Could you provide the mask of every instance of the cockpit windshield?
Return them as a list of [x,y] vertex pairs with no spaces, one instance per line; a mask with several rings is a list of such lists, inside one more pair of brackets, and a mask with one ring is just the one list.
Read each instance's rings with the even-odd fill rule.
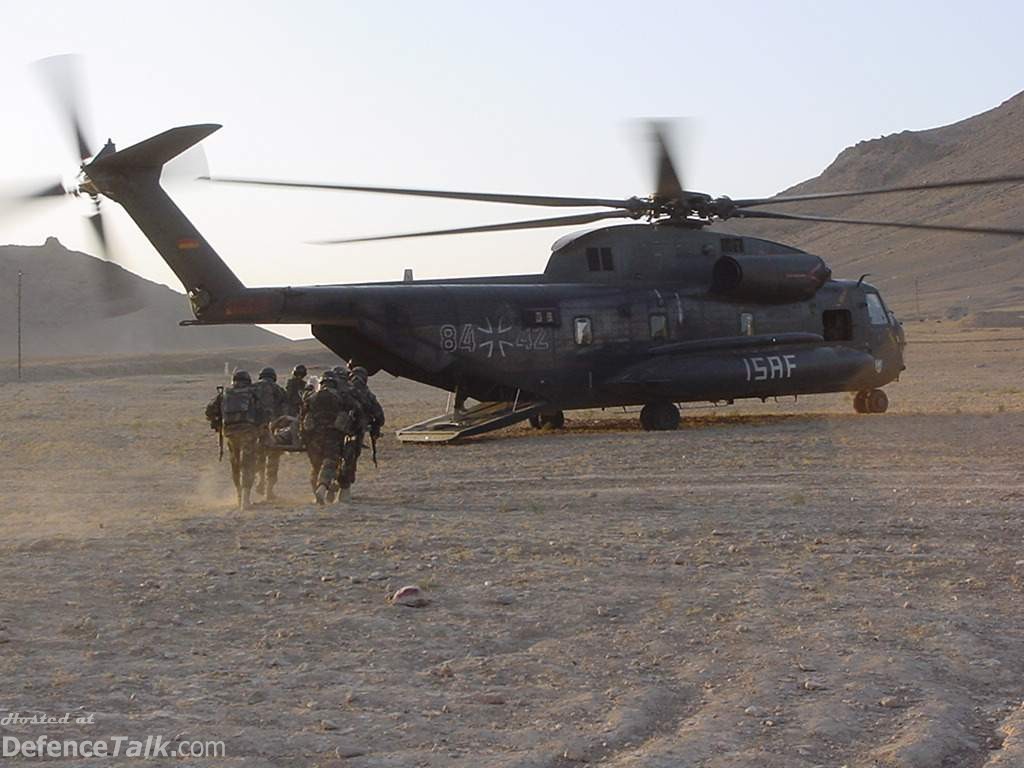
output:
[[880,297],[876,294],[872,293],[866,293],[865,297],[867,304],[869,318],[872,325],[887,325],[889,322],[888,316]]

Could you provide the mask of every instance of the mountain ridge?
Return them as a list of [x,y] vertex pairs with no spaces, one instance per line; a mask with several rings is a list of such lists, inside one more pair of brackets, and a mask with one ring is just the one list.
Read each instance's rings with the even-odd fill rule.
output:
[[[903,316],[916,315],[919,304],[923,315],[945,316],[951,313],[1024,312],[1024,241],[997,236],[815,223],[731,220],[718,228],[792,244],[826,258],[837,277],[857,277],[868,272],[890,305]],[[1024,95],[1022,91],[991,109],[948,125],[919,131],[904,131],[862,141],[843,150],[819,175],[783,190],[780,195],[839,191],[1024,173]],[[989,187],[940,190],[782,205],[764,210],[854,218],[958,225],[1024,228],[1024,183]]]
[[192,316],[185,294],[141,277],[113,263],[65,248],[56,238],[49,237],[42,246],[0,245],[0,329],[0,358],[13,358],[17,353],[17,273],[23,272],[22,319],[23,355],[27,360],[85,355],[138,354],[161,352],[192,352],[269,346],[287,341],[283,336],[252,326],[181,327],[179,321]]

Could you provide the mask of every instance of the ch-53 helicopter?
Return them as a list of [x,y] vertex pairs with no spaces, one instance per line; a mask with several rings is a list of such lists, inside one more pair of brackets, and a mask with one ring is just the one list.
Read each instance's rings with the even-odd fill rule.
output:
[[[619,218],[633,222],[570,234],[557,240],[543,274],[291,287],[246,287],[160,187],[162,166],[221,127],[213,124],[177,127],[119,151],[110,142],[93,157],[72,101],[65,106],[82,162],[74,193],[109,198],[123,206],[186,288],[195,318],[182,324],[309,324],[315,337],[340,357],[358,362],[372,374],[381,370],[449,391],[448,412],[397,432],[401,440],[441,442],[471,436],[528,419],[535,426],[562,427],[566,410],[616,406],[641,406],[640,423],[645,430],[674,430],[681,422],[677,404],[852,391],[857,413],[883,413],[889,404],[882,387],[898,379],[904,369],[902,328],[876,288],[862,280],[835,280],[822,257],[760,238],[707,230],[707,224],[730,219],[783,219],[1024,237],[1024,230],[845,219],[759,210],[764,206],[856,196],[1021,182],[1022,176],[957,180],[908,186],[765,198],[733,199],[684,190],[661,131],[655,126],[656,182],[652,195],[618,199],[479,193],[232,178],[214,181],[559,207],[602,207],[610,210],[500,224],[332,241],[337,243],[580,225]],[[98,204],[94,223],[102,245],[105,241]],[[63,194],[64,190],[49,186],[32,196]]]

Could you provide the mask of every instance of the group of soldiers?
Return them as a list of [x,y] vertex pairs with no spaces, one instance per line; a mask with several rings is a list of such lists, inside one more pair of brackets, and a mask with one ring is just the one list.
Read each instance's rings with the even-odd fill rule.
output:
[[229,387],[219,387],[217,395],[206,407],[206,417],[212,428],[220,434],[222,456],[226,442],[239,507],[244,510],[253,503],[253,490],[270,502],[274,500],[282,452],[305,450],[310,462],[310,481],[314,499],[318,506],[349,499],[365,437],[369,436],[376,465],[376,442],[385,421],[384,412],[369,386],[366,368],[341,365],[323,372],[318,382],[309,377],[305,365],[297,365],[283,388],[277,382],[277,372],[271,367],[262,368],[255,384],[247,370],[236,370]]

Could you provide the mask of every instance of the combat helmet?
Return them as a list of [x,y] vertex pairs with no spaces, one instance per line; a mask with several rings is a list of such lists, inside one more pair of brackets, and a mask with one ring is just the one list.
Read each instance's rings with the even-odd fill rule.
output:
[[338,375],[332,370],[329,369],[324,371],[320,378],[319,385],[320,388],[329,387],[333,389],[337,389],[339,385]]
[[267,366],[262,369],[259,374],[259,379],[261,380],[268,379],[272,381],[277,381],[277,376],[276,371],[273,367]]
[[299,378],[303,378],[307,376],[307,371],[306,366],[302,364],[299,364],[294,367],[292,372],[292,376]]
[[247,386],[252,384],[251,376],[248,371],[239,369],[234,372],[232,378],[232,382],[234,386]]
[[352,368],[349,374],[349,380],[357,380],[365,385],[368,380],[368,372],[363,366],[357,366]]

